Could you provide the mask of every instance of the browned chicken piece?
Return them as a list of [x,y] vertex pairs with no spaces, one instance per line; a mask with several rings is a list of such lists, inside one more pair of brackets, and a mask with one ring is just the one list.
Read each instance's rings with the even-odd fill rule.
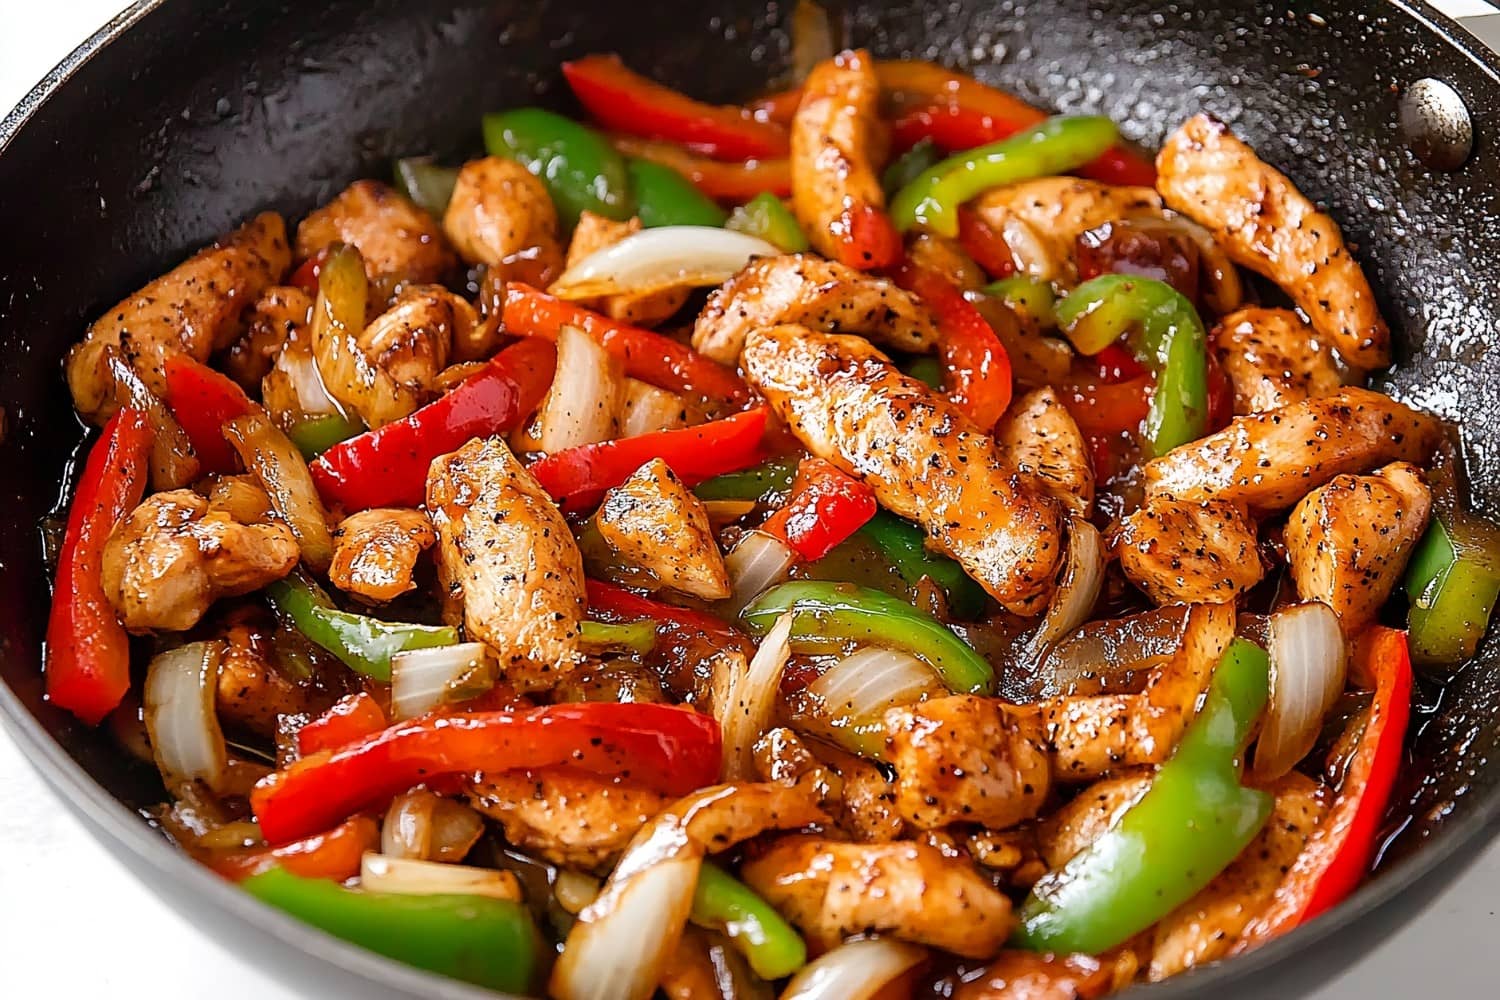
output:
[[1083,790],[1040,822],[1037,827],[1037,841],[1043,858],[1049,870],[1059,870],[1075,855],[1094,842],[1112,827],[1122,814],[1142,796],[1152,783],[1153,774],[1146,770],[1136,770],[1101,779]]
[[599,533],[620,560],[647,573],[662,586],[707,600],[720,600],[730,596],[731,590],[727,568],[714,536],[703,502],[684,486],[663,459],[653,459],[604,496],[595,521]]
[[1120,523],[1112,543],[1126,577],[1160,605],[1179,603],[1228,603],[1258,583],[1264,575],[1255,528],[1234,504],[1224,500],[1183,501],[1164,495],[1152,495]]
[[989,282],[989,278],[974,260],[968,255],[957,241],[931,232],[918,232],[910,241],[906,251],[908,262],[920,268],[942,275],[952,284],[964,291],[977,291]]
[[1057,955],[1007,949],[981,970],[967,970],[960,980],[956,978],[951,991],[941,994],[957,1000],[1095,1000],[1113,990],[1115,978],[1112,966],[1093,956],[1080,954]]
[[1147,494],[1169,494],[1181,500],[1223,499],[1249,509],[1252,514],[1270,513],[1290,507],[1310,491],[1342,474],[1363,472],[1393,461],[1424,462],[1443,439],[1442,424],[1435,418],[1369,389],[1348,387],[1330,395],[1293,404],[1272,412],[1235,418],[1227,428],[1150,461],[1144,469]]
[[816,65],[804,80],[801,100],[791,126],[792,209],[814,250],[824,257],[863,267],[869,262],[846,260],[840,237],[851,229],[851,211],[863,206],[876,210],[884,209],[885,201],[876,165],[884,159],[887,136],[879,115],[879,83],[868,51],[847,51]]
[[667,700],[659,680],[653,671],[625,660],[607,661],[566,676],[553,691],[553,700],[559,703],[576,702],[661,703]]
[[[461,168],[441,224],[447,236],[465,263],[486,265],[501,280],[533,273],[539,268],[554,272],[560,267],[563,256],[556,210],[544,184],[517,161],[496,157],[487,157],[470,161]],[[519,262],[524,262],[524,272],[512,274]]]
[[341,590],[372,602],[386,602],[415,589],[414,571],[421,554],[436,542],[436,534],[426,513],[422,510],[403,508],[376,508],[359,512],[344,519],[333,533],[335,545],[329,576],[331,582]]
[[839,828],[858,841],[883,842],[897,839],[906,827],[894,806],[895,794],[893,783],[875,766],[862,758],[821,746],[822,757],[817,756],[799,736],[789,729],[778,727],[767,732],[756,744],[754,759],[756,770],[762,779],[791,787],[804,787],[816,794],[820,805],[833,814]]
[[240,523],[195,492],[184,489],[154,494],[116,526],[104,547],[101,570],[103,588],[124,626],[132,632],[185,631],[197,623],[217,599],[251,592],[287,575],[297,564],[300,552],[291,529],[281,522]]
[[741,953],[725,937],[690,925],[685,928],[659,983],[661,995],[667,1000],[774,1000],[773,986],[755,977]]
[[888,762],[896,770],[895,807],[902,817],[915,828],[926,830],[940,829],[952,823],[973,823],[1000,829],[1037,815],[1050,789],[1049,762],[1040,730],[997,700],[969,695],[957,695],[887,710],[885,716]]
[[1338,392],[1343,383],[1333,356],[1320,341],[1318,333],[1291,310],[1250,305],[1225,316],[1212,335],[1216,353],[1233,389],[1235,414],[1240,415],[1263,412]]
[[1056,502],[1022,482],[1003,451],[990,436],[975,428],[955,405],[923,383],[904,375],[862,338],[817,333],[800,326],[780,326],[753,333],[742,357],[747,377],[806,448],[871,486],[882,506],[923,526],[931,546],[958,561],[1003,607],[1020,614],[1036,614],[1047,602],[1062,549],[1062,514]]
[[756,330],[781,324],[797,324],[828,331],[860,335],[900,351],[915,352],[931,351],[938,339],[938,330],[928,310],[914,297],[885,278],[867,275],[838,263],[805,254],[756,259],[713,292],[695,324],[691,345],[701,353],[729,366],[737,365],[748,336]]
[[523,851],[540,856],[555,864],[601,872],[607,870],[637,831],[671,801],[648,789],[560,767],[532,773],[489,774],[468,787],[468,800],[476,809],[500,823],[510,844]]
[[979,830],[970,834],[964,842],[965,848],[976,863],[990,871],[1004,874],[1010,885],[1029,889],[1047,870],[1039,854],[1035,827],[1029,824],[1003,831]]
[[1010,901],[964,859],[947,857],[937,848],[909,841],[885,844],[843,843],[811,836],[786,836],[743,866],[740,877],[804,933],[814,950],[833,948],[847,936],[875,932],[943,949],[968,958],[990,958],[1002,947],[1015,925]]
[[314,299],[296,286],[276,285],[266,290],[255,302],[248,315],[245,333],[234,342],[222,356],[223,369],[248,392],[255,392],[268,374],[287,342],[294,339],[306,340]]
[[78,411],[101,425],[115,410],[114,381],[106,365],[105,348],[118,347],[155,394],[163,395],[165,358],[182,352],[205,362],[213,351],[223,348],[241,334],[244,311],[283,276],[290,262],[284,223],[278,213],[261,214],[108,310],[92,325],[84,339],[73,347],[66,360],[67,381]]
[[1160,921],[1154,929],[1149,974],[1150,981],[1159,981],[1185,970],[1221,959],[1229,953],[1253,919],[1264,911],[1327,808],[1322,788],[1310,778],[1293,771],[1269,789],[1276,796],[1273,811],[1264,828],[1229,866],[1193,898]]
[[1188,120],[1168,137],[1157,157],[1158,186],[1168,205],[1207,227],[1235,262],[1274,280],[1311,319],[1313,326],[1351,364],[1368,369],[1384,367],[1389,361],[1389,331],[1379,314],[1370,284],[1346,246],[1339,226],[1304,196],[1286,176],[1268,165],[1220,121],[1201,113]]
[[296,230],[295,259],[306,260],[335,243],[350,244],[360,251],[371,286],[369,309],[371,315],[378,314],[404,283],[435,284],[457,268],[457,261],[437,221],[386,184],[369,179],[356,181],[329,202],[304,218]]
[[140,370],[125,357],[122,348],[104,347],[104,365],[112,380],[115,406],[131,407],[143,413],[153,431],[147,463],[150,489],[156,491],[183,488],[199,478],[201,466],[190,439],[172,411],[158,394],[148,386]]
[[[652,327],[670,317],[682,307],[691,293],[690,288],[670,288],[661,291],[639,294],[617,294],[581,301],[580,305],[603,312],[615,319],[638,325]],[[626,222],[618,222],[585,210],[581,215],[568,246],[565,266],[572,267],[597,251],[613,245],[641,230],[640,219],[632,218]]]
[[996,297],[980,296],[971,302],[986,320],[1001,342],[1010,358],[1015,380],[1018,386],[1043,386],[1060,384],[1068,380],[1075,356],[1072,347],[1064,338],[1044,333],[1043,319]]
[[224,649],[220,660],[216,692],[217,713],[221,723],[269,739],[277,736],[279,715],[302,715],[323,708],[329,699],[315,688],[298,684],[277,669],[272,659],[269,640],[260,632],[247,624],[233,624],[223,632]]
[[995,438],[1014,466],[1038,491],[1048,493],[1076,517],[1087,517],[1092,507],[1095,487],[1094,474],[1086,443],[1074,419],[1049,385],[1034,390],[1014,400],[994,432]]
[[1054,775],[1057,780],[1073,782],[1088,780],[1119,768],[1161,763],[1169,756],[1198,708],[1198,703],[1216,665],[1235,633],[1235,608],[1226,604],[1194,604],[1184,619],[1183,638],[1179,648],[1151,672],[1141,692],[1082,696],[1067,696],[1044,702],[1042,709],[1054,755]]
[[433,462],[426,483],[426,505],[438,535],[437,568],[449,619],[461,620],[469,638],[484,642],[495,651],[505,679],[521,691],[549,689],[580,662],[579,625],[586,604],[582,560],[567,523],[550,497],[498,437],[475,440]]
[[1431,509],[1431,492],[1419,469],[1402,461],[1387,466],[1370,475],[1342,475],[1309,494],[1293,510],[1283,531],[1289,567],[1301,599],[1321,602],[1334,609],[1346,634],[1355,635],[1374,619],[1400,579],[1412,551],[1427,526]]
[[222,475],[214,477],[207,494],[211,508],[222,511],[234,520],[244,524],[263,523],[272,517],[272,507],[268,496],[255,476],[247,474],[234,475]]

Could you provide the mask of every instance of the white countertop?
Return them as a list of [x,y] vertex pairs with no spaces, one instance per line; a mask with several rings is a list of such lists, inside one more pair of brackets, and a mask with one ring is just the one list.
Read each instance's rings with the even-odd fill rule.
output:
[[[171,1000],[212,996],[219,1000],[298,1000],[295,994],[206,937],[141,885],[82,828],[27,765],[10,739],[0,732],[0,954],[4,970],[1,991],[8,996],[107,996],[124,1000],[148,997]],[[1421,996],[1437,987],[1443,997],[1496,996],[1494,973],[1487,960],[1500,937],[1500,845],[1499,841],[1423,914],[1316,994],[1312,1000],[1356,1000]],[[11,105],[75,44],[122,7],[120,0],[0,0],[0,113]],[[1437,6],[1462,17],[1492,10],[1482,0],[1438,0]]]

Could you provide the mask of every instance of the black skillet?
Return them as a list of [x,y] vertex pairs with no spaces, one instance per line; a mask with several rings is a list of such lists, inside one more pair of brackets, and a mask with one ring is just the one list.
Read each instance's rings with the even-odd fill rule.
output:
[[[324,3],[146,0],[100,31],[51,74],[0,126],[0,404],[5,416],[0,465],[0,708],[24,752],[104,845],[200,925],[313,995],[471,997],[492,995],[408,969],[327,937],[259,905],[181,856],[134,811],[162,795],[154,775],[132,766],[108,738],[42,703],[40,642],[48,594],[36,524],[55,503],[81,435],[57,366],[66,348],[101,310],[258,209],[271,206],[296,218],[356,177],[388,175],[391,157],[428,151],[456,158],[477,148],[480,112],[539,101],[570,107],[556,64],[589,51],[620,51],[629,63],[706,98],[738,99],[764,86],[786,59],[788,1],[668,0],[626,5],[538,0],[334,0]],[[884,55],[911,55],[957,65],[1048,108],[1107,113],[1134,139],[1153,147],[1175,123],[1204,108],[1222,117],[1341,221],[1398,336],[1398,360],[1385,382],[1395,394],[1460,423],[1478,506],[1500,511],[1500,353],[1491,349],[1500,312],[1500,158],[1493,115],[1500,106],[1500,60],[1424,4],[1334,3],[921,2],[842,4],[849,40]],[[1416,911],[1461,870],[1500,823],[1500,645],[1491,638],[1479,659],[1445,686],[1425,683],[1381,872],[1336,912],[1252,955],[1140,990],[1140,996],[1260,997],[1308,991]],[[1421,114],[1401,125],[1401,103],[1421,77],[1448,82],[1476,116],[1473,155],[1448,173],[1430,168],[1408,148]],[[1438,137],[1424,153],[1430,164],[1455,148]]]

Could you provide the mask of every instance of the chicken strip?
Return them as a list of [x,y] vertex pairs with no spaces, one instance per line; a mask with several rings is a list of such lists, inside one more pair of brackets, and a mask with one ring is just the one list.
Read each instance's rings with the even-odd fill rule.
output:
[[805,934],[811,947],[824,951],[850,936],[875,932],[943,949],[968,958],[990,958],[1002,947],[1015,925],[1010,900],[962,858],[951,858],[935,847],[909,841],[886,844],[848,844],[805,835],[780,838],[769,850],[743,865],[740,877]]
[[1188,120],[1167,139],[1157,157],[1158,186],[1168,205],[1206,226],[1235,262],[1275,281],[1310,318],[1315,329],[1350,363],[1369,370],[1389,364],[1390,333],[1379,313],[1370,284],[1346,246],[1339,226],[1305,197],[1287,177],[1263,161],[1221,122],[1201,113]]
[[298,564],[299,548],[290,527],[280,522],[241,523],[197,493],[184,489],[151,495],[114,529],[104,547],[101,568],[102,587],[124,626],[132,632],[184,631],[195,625],[218,598],[249,593],[287,575]]
[[305,217],[296,229],[295,259],[305,260],[336,243],[350,244],[360,251],[371,286],[370,315],[379,313],[403,283],[436,284],[457,268],[457,261],[435,219],[387,185],[373,180],[357,180],[328,203]]
[[1113,827],[1123,813],[1149,789],[1154,776],[1147,770],[1136,770],[1101,779],[1084,789],[1041,821],[1037,827],[1037,843],[1048,870],[1056,871]]
[[426,505],[438,534],[438,570],[450,617],[461,619],[469,639],[483,641],[495,651],[505,679],[521,691],[548,689],[580,662],[579,625],[585,605],[582,559],[566,522],[553,501],[498,437],[471,441],[457,451],[434,460],[427,476]]
[[608,546],[624,562],[645,572],[662,586],[707,600],[721,600],[731,595],[728,570],[713,533],[704,504],[683,485],[664,460],[654,459],[605,494],[594,523]]
[[333,533],[335,546],[329,574],[330,581],[341,590],[372,602],[386,602],[415,589],[414,571],[421,554],[436,542],[436,534],[426,513],[421,510],[402,508],[376,508],[359,512],[344,519]]
[[1224,500],[1180,501],[1165,495],[1148,496],[1139,508],[1123,519],[1114,537],[1113,546],[1125,575],[1159,605],[1182,603],[1230,603],[1261,580],[1265,571],[1258,551],[1256,529],[1233,503]]
[[1235,418],[1227,428],[1152,460],[1143,468],[1148,495],[1168,494],[1180,500],[1224,499],[1259,514],[1286,509],[1315,488],[1342,474],[1363,472],[1392,461],[1424,462],[1444,439],[1439,419],[1412,409],[1380,392],[1349,386],[1330,395],[1293,404],[1272,412]]
[[1321,602],[1334,609],[1346,634],[1356,635],[1373,620],[1400,580],[1415,545],[1426,529],[1431,509],[1431,491],[1418,468],[1399,461],[1368,475],[1341,475],[1306,496],[1291,512],[1284,533],[1291,574],[1301,599]]
[[1087,517],[1092,507],[1095,487],[1094,474],[1086,443],[1074,419],[1050,386],[1044,386],[1014,400],[995,430],[995,438],[1014,466],[1037,490],[1051,495],[1074,516]]
[[459,173],[441,224],[450,242],[467,264],[484,264],[499,280],[534,279],[538,272],[556,273],[563,265],[557,212],[544,184],[517,161],[496,157],[487,157],[466,162]]
[[231,345],[222,357],[224,370],[248,392],[256,392],[289,340],[300,339],[305,341],[314,299],[296,286],[278,285],[266,290],[256,301],[248,315],[246,332]]
[[887,710],[884,719],[887,736],[887,760],[896,771],[895,804],[900,815],[916,829],[938,830],[952,823],[971,822],[999,830],[1037,815],[1050,789],[1049,762],[1040,730],[997,700],[968,695],[957,695]]
[[819,804],[833,814],[840,828],[857,841],[880,842],[894,840],[904,832],[904,822],[894,807],[895,793],[893,784],[880,769],[860,757],[820,745],[821,758],[792,730],[780,727],[767,731],[754,747],[754,767],[761,778],[791,787],[809,787],[818,796]]
[[953,991],[940,994],[953,1000],[1097,1000],[1116,988],[1115,970],[1110,964],[1092,956],[1082,954],[1062,955],[1008,949],[981,969],[964,969],[961,977],[956,975]]
[[211,353],[238,338],[246,309],[283,276],[290,262],[284,222],[277,213],[261,214],[111,308],[91,326],[83,341],[73,347],[66,360],[66,377],[78,412],[100,425],[115,411],[115,384],[107,364],[105,348],[116,347],[157,395],[164,395],[166,357],[185,352],[198,361],[207,361]]
[[1212,335],[1216,353],[1233,389],[1235,415],[1264,412],[1337,392],[1342,386],[1342,379],[1332,356],[1313,329],[1291,310],[1249,306],[1224,317]]
[[[669,288],[660,291],[637,294],[616,294],[577,302],[583,306],[603,312],[615,319],[638,325],[652,327],[670,317],[682,307],[691,293],[691,288]],[[627,222],[618,222],[588,211],[583,211],[567,249],[566,266],[571,268],[595,252],[615,244],[641,230],[640,218],[632,218]]]
[[509,844],[559,865],[599,872],[607,870],[636,833],[670,801],[649,789],[559,767],[533,773],[511,773],[488,775],[468,786],[467,797],[473,807],[501,824]]
[[1062,548],[1062,515],[1055,501],[1023,483],[994,439],[975,428],[953,404],[924,384],[901,374],[885,357],[860,338],[815,333],[799,326],[779,326],[752,334],[742,359],[748,377],[806,448],[871,486],[882,506],[923,526],[933,547],[954,558],[1006,608],[1021,614],[1036,614],[1048,599]]
[[755,330],[782,324],[797,324],[827,331],[861,335],[903,352],[925,352],[935,347],[939,332],[930,314],[919,301],[887,279],[866,275],[844,265],[803,253],[755,260],[713,292],[695,324],[692,339],[694,349],[722,363],[737,366],[748,336]]
[[816,65],[803,82],[803,96],[791,126],[792,207],[814,250],[822,256],[856,269],[884,265],[889,262],[873,260],[854,246],[849,235],[862,236],[864,228],[878,224],[885,202],[876,165],[885,158],[886,136],[879,114],[879,83],[868,51],[848,51]]

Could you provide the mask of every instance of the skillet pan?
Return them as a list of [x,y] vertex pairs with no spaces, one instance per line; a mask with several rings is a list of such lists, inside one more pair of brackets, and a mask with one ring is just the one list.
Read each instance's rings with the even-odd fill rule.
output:
[[[43,703],[39,667],[48,593],[37,525],[64,492],[82,434],[60,377],[59,359],[97,313],[261,207],[298,217],[359,176],[387,176],[391,157],[427,151],[454,159],[477,149],[480,112],[539,101],[571,110],[556,64],[587,52],[615,50],[664,81],[708,98],[735,100],[764,87],[784,64],[788,1],[656,0],[646,9],[571,0],[330,0],[324,3],[143,0],[86,42],[0,124],[0,404],[4,411],[0,463],[0,710],[24,753],[98,838],[149,885],[222,941],[232,941],[312,995],[465,998],[495,995],[413,970],[332,939],[259,904],[180,855],[136,811],[162,797],[155,770],[131,763],[109,738]],[[1399,347],[1385,386],[1396,396],[1459,423],[1477,507],[1500,512],[1500,352],[1491,348],[1500,311],[1500,153],[1485,114],[1500,106],[1500,60],[1422,2],[1235,2],[1196,6],[1114,0],[848,2],[834,6],[852,44],[959,65],[1044,107],[1109,114],[1130,138],[1153,148],[1180,120],[1203,108],[1217,114],[1338,218],[1370,277]],[[1309,990],[1422,907],[1500,827],[1500,643],[1492,636],[1458,676],[1423,682],[1379,874],[1335,912],[1247,957],[1201,969],[1129,995],[1149,998],[1295,995]],[[1460,167],[1436,171],[1411,152],[1400,100],[1424,76],[1447,82],[1479,116],[1473,152]]]

